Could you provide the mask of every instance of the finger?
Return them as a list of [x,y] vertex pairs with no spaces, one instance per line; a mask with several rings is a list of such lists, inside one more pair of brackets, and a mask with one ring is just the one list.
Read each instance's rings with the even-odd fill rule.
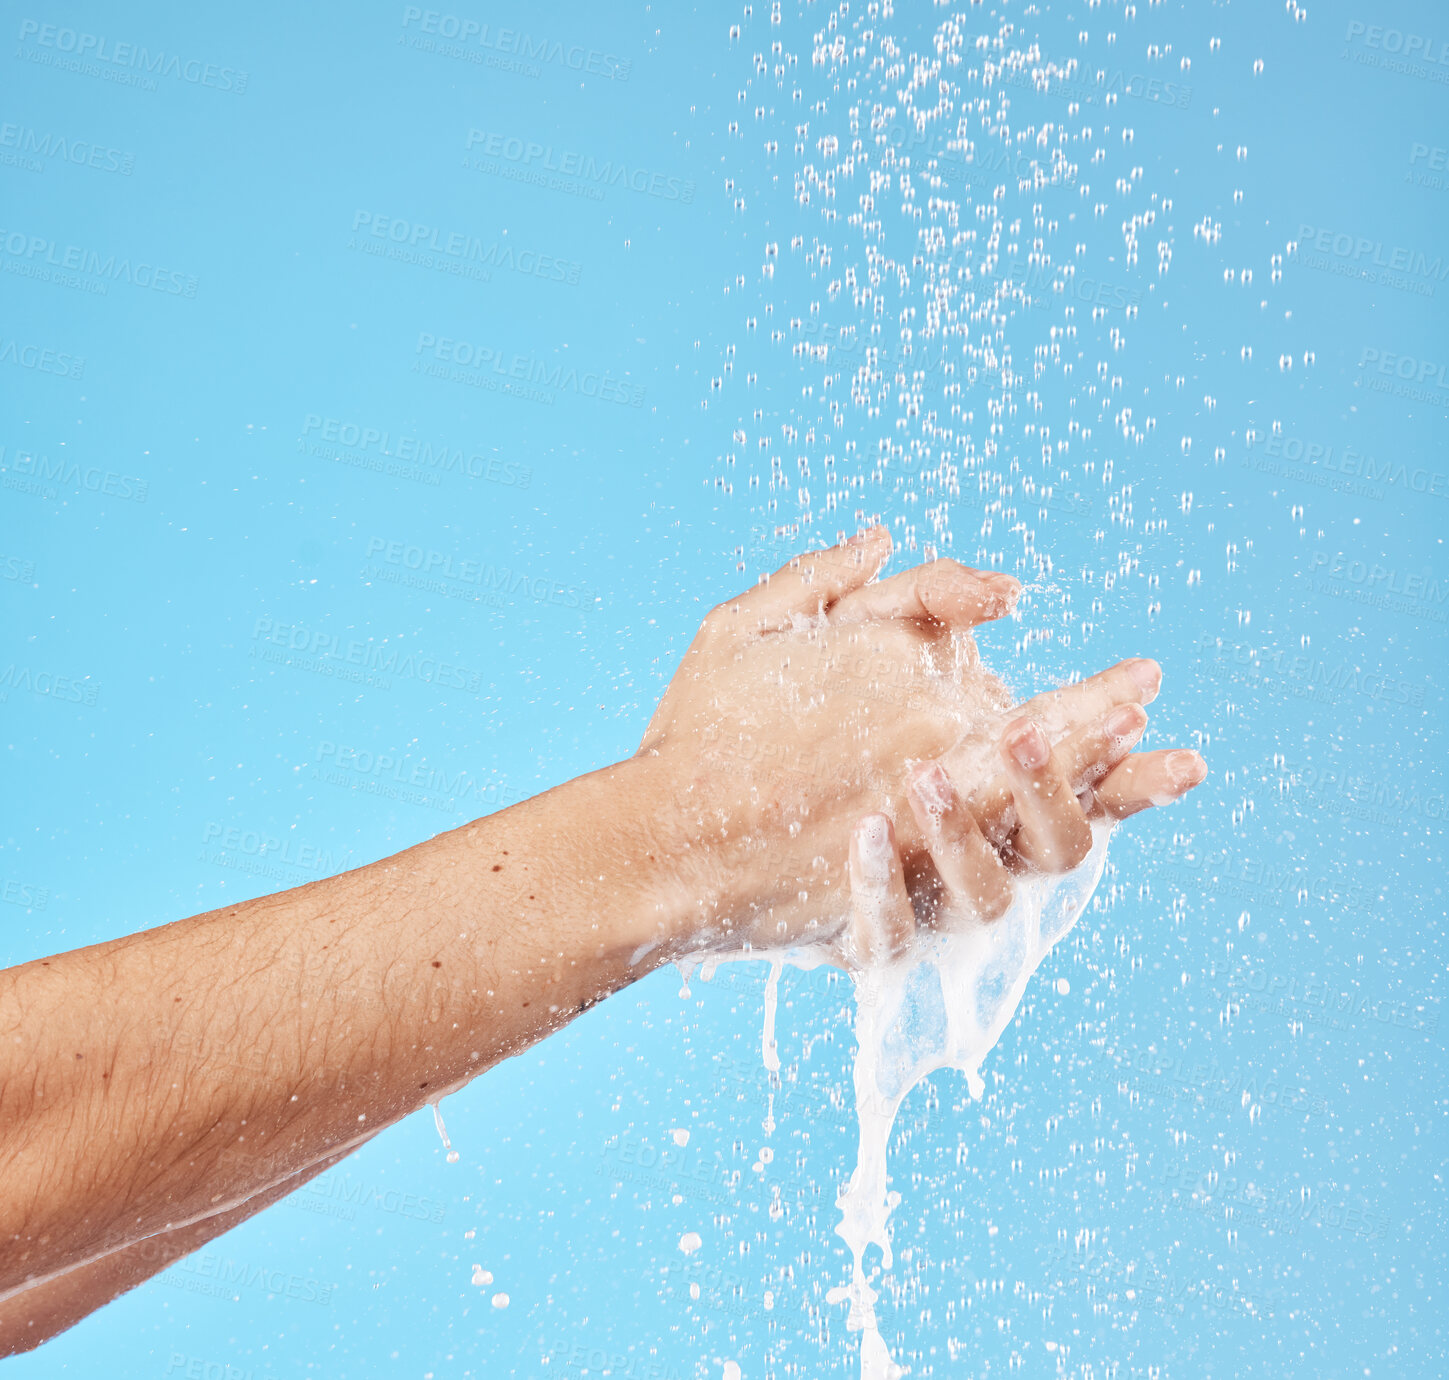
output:
[[916,769],[908,784],[908,800],[944,890],[948,910],[964,910],[987,922],[997,919],[1010,907],[1013,882],[996,849],[986,840],[970,810],[955,791],[943,766],[937,761]]
[[1081,863],[1092,849],[1092,831],[1072,783],[1054,753],[1043,727],[1030,719],[1017,719],[1008,724],[1001,737],[1001,751],[1018,816],[1018,831],[1014,841],[1017,853],[1028,862],[1046,872],[1067,872]]
[[1017,713],[1037,721],[1054,740],[1067,730],[1086,726],[1102,717],[1113,707],[1123,704],[1148,704],[1155,698],[1160,688],[1162,672],[1157,663],[1150,659],[1139,658],[1128,660],[1085,680],[1038,695],[1018,707]]
[[879,526],[866,530],[830,549],[799,555],[752,590],[723,605],[715,612],[727,614],[733,626],[746,626],[752,631],[776,631],[790,628],[797,617],[815,617],[845,595],[859,588],[875,576],[891,555],[892,541],[886,528]]
[[[1130,752],[1144,733],[1149,716],[1139,704],[1118,705],[1092,724],[1068,734],[1056,743],[1052,752],[1074,794],[1091,802],[1093,790]],[[984,788],[970,795],[970,808],[986,839],[995,846],[1002,846],[1017,828],[1018,814],[1012,781],[1004,772],[992,778]]]
[[879,962],[903,954],[915,932],[914,918],[891,820],[881,813],[863,817],[853,829],[850,856],[851,914],[843,949],[848,966],[854,969],[868,968]]
[[1113,818],[1122,818],[1150,807],[1171,804],[1205,779],[1208,767],[1198,753],[1190,750],[1166,750],[1131,755],[1110,771],[1095,789],[1096,803],[1102,812]]
[[946,627],[972,627],[1010,613],[1020,592],[1019,582],[1004,573],[972,569],[947,558],[921,565],[875,584],[856,589],[840,598],[829,610],[830,621],[842,623],[877,619],[910,618],[941,624]]

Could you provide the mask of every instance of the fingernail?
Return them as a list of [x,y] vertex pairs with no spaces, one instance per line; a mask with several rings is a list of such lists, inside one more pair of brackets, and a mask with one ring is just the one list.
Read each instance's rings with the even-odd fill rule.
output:
[[1140,732],[1147,722],[1147,715],[1140,705],[1124,705],[1114,710],[1105,721],[1104,728],[1108,736],[1116,738],[1125,738]]
[[934,815],[944,815],[951,807],[953,800],[953,790],[949,777],[938,761],[917,771],[911,780],[908,788],[926,811]]
[[883,885],[889,881],[894,845],[890,820],[883,813],[865,817],[859,822],[855,831],[858,857],[863,879],[873,885]]
[[1178,750],[1170,753],[1164,761],[1169,780],[1179,792],[1189,789],[1202,781],[1207,776],[1207,767],[1205,762],[1196,752],[1188,750]]
[[1161,670],[1157,663],[1150,659],[1135,659],[1129,665],[1129,673],[1135,684],[1143,691],[1144,703],[1149,702],[1156,696],[1161,682]]
[[1050,746],[1042,729],[1035,723],[1029,723],[1012,734],[1007,743],[1008,750],[1019,766],[1028,770],[1038,769],[1046,764],[1050,755]]

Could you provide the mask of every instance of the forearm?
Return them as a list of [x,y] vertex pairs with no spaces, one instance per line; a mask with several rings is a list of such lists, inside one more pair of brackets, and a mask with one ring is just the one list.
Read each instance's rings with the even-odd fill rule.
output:
[[671,859],[658,841],[651,803],[662,796],[647,759],[633,759],[348,874],[11,970],[0,979],[0,1295],[123,1246],[217,1213],[379,1130],[545,1035],[589,1004],[650,970],[660,951],[638,952],[673,923]]
[[79,1322],[83,1318],[312,1180],[345,1158],[347,1151],[328,1157],[248,1199],[244,1204],[219,1214],[127,1246],[0,1301],[0,1358],[31,1350]]

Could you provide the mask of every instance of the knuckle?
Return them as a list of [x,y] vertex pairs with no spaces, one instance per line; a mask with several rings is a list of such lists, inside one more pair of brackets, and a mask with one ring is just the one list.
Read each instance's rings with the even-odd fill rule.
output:
[[741,610],[723,603],[705,616],[690,647],[690,651],[699,654],[709,654],[720,646],[741,623]]
[[978,899],[977,909],[981,919],[988,922],[1000,919],[1010,908],[1013,898],[1013,890],[1008,880],[1002,878],[996,887],[987,889]]
[[941,592],[955,591],[975,582],[971,571],[952,558],[940,558],[921,566],[918,577],[919,587]]
[[1060,859],[1064,870],[1072,870],[1081,864],[1091,852],[1092,842],[1091,828],[1083,817],[1069,832],[1059,851]]

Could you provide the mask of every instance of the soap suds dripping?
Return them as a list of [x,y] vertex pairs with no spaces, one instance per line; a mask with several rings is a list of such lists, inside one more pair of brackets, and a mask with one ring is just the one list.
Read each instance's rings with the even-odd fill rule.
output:
[[446,1153],[446,1162],[455,1163],[460,1159],[459,1153],[451,1147],[451,1143],[444,1124],[440,1109],[440,1102],[432,1103],[436,1127]]
[[[1014,904],[1004,916],[989,924],[968,920],[955,922],[950,932],[921,931],[911,952],[896,961],[856,974],[856,1050],[853,1077],[859,1135],[856,1166],[837,1202],[842,1218],[836,1229],[852,1253],[851,1279],[829,1290],[827,1302],[848,1304],[847,1330],[861,1333],[861,1380],[897,1380],[907,1372],[893,1361],[879,1330],[875,1307],[878,1296],[865,1269],[866,1252],[873,1244],[880,1253],[883,1271],[894,1264],[887,1224],[901,1196],[888,1188],[888,1145],[897,1110],[913,1087],[934,1072],[950,1068],[964,1072],[971,1096],[979,1100],[986,1091],[980,1068],[1014,1017],[1033,973],[1085,910],[1105,868],[1111,823],[1100,819],[1093,824],[1093,848],[1084,863],[1063,876],[1028,875],[1017,880]],[[762,958],[771,964],[771,983],[785,963],[806,970],[834,961],[824,945],[777,951],[749,951],[704,959],[702,975],[708,979],[720,963]],[[687,1254],[698,1248],[699,1238],[691,1232],[679,1244]]]
[[778,986],[783,966],[781,961],[772,961],[765,991],[764,1008],[764,1023],[762,1035],[762,1055],[765,1068],[772,1072],[779,1072],[780,1066],[775,1030],[776,1024]]

